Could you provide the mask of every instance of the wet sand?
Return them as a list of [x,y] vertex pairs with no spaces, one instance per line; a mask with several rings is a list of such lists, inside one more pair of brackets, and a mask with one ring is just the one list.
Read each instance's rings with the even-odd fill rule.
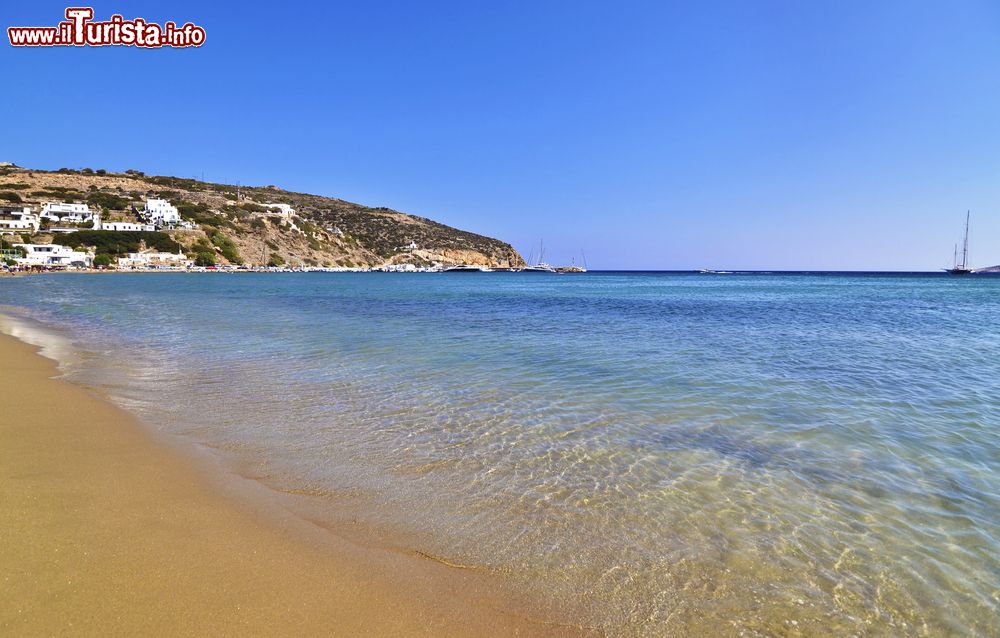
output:
[[255,493],[261,488],[218,477],[210,465],[160,439],[128,414],[81,387],[51,377],[59,373],[53,361],[39,356],[34,347],[0,334],[0,623],[0,635],[267,635],[406,636],[563,635],[579,631],[530,618],[492,591],[486,579],[393,551],[358,546],[288,513],[282,506]]

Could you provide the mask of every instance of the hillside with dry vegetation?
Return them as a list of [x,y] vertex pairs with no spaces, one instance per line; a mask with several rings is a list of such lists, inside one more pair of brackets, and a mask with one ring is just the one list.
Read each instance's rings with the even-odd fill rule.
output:
[[[104,220],[133,221],[147,198],[163,198],[176,205],[182,217],[197,224],[196,229],[165,231],[191,256],[211,254],[217,264],[352,267],[370,267],[408,263],[423,267],[434,264],[476,264],[497,267],[516,267],[525,264],[520,255],[507,243],[387,208],[369,207],[334,198],[288,191],[272,186],[234,186],[166,176],[149,176],[135,170],[118,173],[92,169],[45,171],[8,166],[0,167],[0,205],[29,205],[37,210],[44,202],[83,202],[100,211]],[[288,204],[295,210],[289,218],[282,215],[268,204]],[[43,229],[35,242],[50,240]]]

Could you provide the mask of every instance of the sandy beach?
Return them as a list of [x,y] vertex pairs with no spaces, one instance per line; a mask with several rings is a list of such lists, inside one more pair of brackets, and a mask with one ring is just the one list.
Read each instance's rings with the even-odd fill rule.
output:
[[206,464],[162,441],[131,416],[85,389],[51,377],[58,373],[55,363],[38,355],[34,348],[8,336],[0,336],[0,500],[4,505],[0,513],[0,635],[373,635],[552,635],[566,631],[510,611],[471,576],[438,564],[387,550],[358,547],[285,512],[279,505],[253,494],[255,488],[217,479]]

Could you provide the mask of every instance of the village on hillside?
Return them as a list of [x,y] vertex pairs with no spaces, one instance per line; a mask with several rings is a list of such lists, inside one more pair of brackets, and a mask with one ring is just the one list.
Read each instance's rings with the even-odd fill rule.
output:
[[[0,234],[19,235],[24,239],[41,232],[43,228],[54,235],[65,235],[85,229],[119,232],[153,232],[168,228],[194,228],[194,224],[180,218],[177,208],[164,199],[148,199],[141,211],[133,210],[136,221],[102,221],[100,210],[92,210],[86,202],[45,202],[37,213],[29,206],[0,206]],[[50,267],[93,268],[95,256],[92,251],[81,251],[55,242],[42,244],[9,242],[10,247],[4,249],[2,254],[8,266],[45,268]],[[175,254],[146,250],[118,258],[118,266],[150,267],[155,266],[187,266],[194,263],[182,253]]]
[[[146,247],[142,233],[155,233],[179,230],[196,230],[197,224],[181,218],[178,208],[165,199],[148,198],[141,210],[131,206],[131,221],[102,219],[101,211],[84,202],[45,202],[37,212],[30,206],[0,206],[0,236],[11,235],[26,241],[5,241],[0,256],[8,269],[84,269],[113,266],[121,270],[189,269],[196,266],[195,260],[184,253],[179,244],[177,252],[165,252],[154,247]],[[65,241],[69,235],[83,231],[102,231],[108,233],[137,233],[141,249],[117,257],[112,261],[98,259],[93,249],[76,250],[74,241]],[[287,204],[263,204],[266,208],[275,210],[282,217],[290,219],[293,211]],[[25,240],[44,231],[53,236],[53,241],[45,243],[32,243]],[[201,263],[196,265],[203,268],[216,267],[215,263]]]
[[152,176],[133,170],[117,173],[88,169],[32,170],[0,162],[0,269],[7,272],[33,272],[54,270],[183,271],[300,271],[304,270],[418,272],[437,271],[457,268],[515,270],[524,262],[509,244],[383,208],[370,208],[330,198],[287,192],[272,186],[258,187],[208,183],[192,179]]

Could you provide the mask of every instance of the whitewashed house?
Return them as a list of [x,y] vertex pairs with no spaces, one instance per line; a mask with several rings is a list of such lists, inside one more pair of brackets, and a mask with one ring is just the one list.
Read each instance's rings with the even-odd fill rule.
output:
[[37,232],[40,228],[40,217],[32,212],[30,207],[0,207],[0,234],[9,233],[32,232]]
[[280,204],[264,204],[262,205],[270,209],[276,210],[280,216],[286,219],[290,219],[294,213],[294,209],[288,204],[278,203]]
[[155,268],[185,268],[193,265],[193,261],[189,259],[182,253],[159,252],[151,249],[138,252],[130,253],[125,257],[118,258],[117,262],[119,269],[136,268],[146,269]]
[[151,224],[143,224],[128,222],[101,222],[99,226],[99,230],[126,232],[132,232],[155,231],[156,227]]
[[[54,234],[67,234],[76,232],[82,229],[87,229],[91,227],[95,230],[101,230],[101,220],[99,211],[92,211],[91,217],[84,219],[82,225],[58,226],[49,227],[46,232]],[[72,221],[71,217],[67,216],[62,219],[67,222]],[[92,221],[92,226],[89,225]]]
[[143,212],[145,218],[157,227],[177,225],[181,220],[178,209],[168,201],[163,199],[147,199]]
[[49,202],[44,204],[40,214],[41,218],[46,220],[63,223],[80,223],[92,221],[92,214],[87,203],[73,203]]
[[69,247],[56,244],[14,244],[15,247],[23,248],[26,253],[24,257],[15,258],[15,261],[24,266],[58,266],[91,267],[93,262],[93,254],[86,252],[76,251]]

